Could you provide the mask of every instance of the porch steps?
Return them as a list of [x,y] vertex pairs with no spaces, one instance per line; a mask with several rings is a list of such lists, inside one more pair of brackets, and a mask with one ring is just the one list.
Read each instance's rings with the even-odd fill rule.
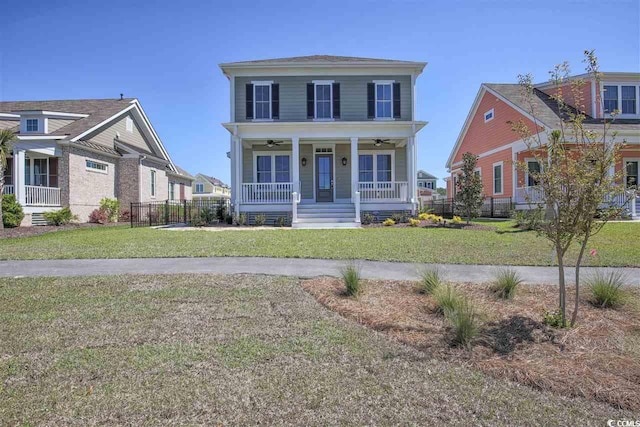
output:
[[305,229],[319,229],[342,228],[359,228],[361,224],[354,221],[355,217],[355,206],[350,203],[316,203],[312,204],[302,204],[298,205],[298,217],[296,222],[292,224],[292,228]]
[[47,221],[44,217],[43,213],[32,213],[32,226],[48,225]]

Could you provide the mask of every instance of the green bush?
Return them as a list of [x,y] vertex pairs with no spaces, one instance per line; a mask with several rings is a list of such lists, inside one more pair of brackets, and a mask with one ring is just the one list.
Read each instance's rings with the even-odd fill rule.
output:
[[340,272],[345,285],[345,291],[346,295],[351,296],[356,296],[360,294],[362,290],[362,283],[360,279],[360,267],[353,262],[349,262],[343,267]]
[[521,210],[515,210],[511,212],[511,216],[515,221],[518,228],[525,230],[536,230],[541,224],[544,219],[544,210],[540,208],[533,208],[535,209]]
[[284,227],[286,224],[286,218],[282,216],[279,216],[276,220],[275,224],[279,227]]
[[266,216],[263,214],[257,214],[255,217],[255,225],[258,226],[263,226],[266,222]]
[[225,221],[227,216],[227,212],[226,205],[223,203],[219,203],[217,207],[216,208],[216,213],[217,219],[221,222]]
[[107,215],[109,222],[117,222],[118,218],[119,210],[120,205],[117,199],[104,198],[100,200],[100,207]]
[[446,308],[444,312],[445,317],[453,329],[453,344],[463,346],[469,346],[471,341],[478,333],[478,325],[479,321],[476,309],[472,302],[467,297],[458,297],[452,307]]
[[509,268],[503,268],[497,271],[495,280],[490,289],[500,298],[505,299],[512,299],[516,292],[516,288],[523,282],[516,270]]
[[586,283],[591,292],[592,300],[594,304],[603,308],[614,307],[622,303],[623,295],[622,287],[624,286],[625,280],[624,276],[620,273],[615,271],[607,272],[603,272],[598,269],[594,275],[586,279]]
[[246,213],[241,213],[238,215],[236,215],[235,220],[236,225],[240,226],[244,226],[247,222],[247,217]]
[[65,225],[69,223],[73,220],[78,218],[72,214],[70,208],[66,207],[56,211],[48,211],[43,213],[43,217],[47,220],[48,224],[58,226]]
[[403,223],[407,223],[409,218],[407,214],[405,213],[393,213],[391,217],[395,222],[397,224]]
[[218,219],[218,214],[216,208],[212,207],[204,207],[200,209],[200,218],[204,225],[208,225],[212,223],[216,220]]
[[372,223],[373,223],[374,219],[373,215],[369,213],[365,213],[362,217],[361,222],[364,225],[368,225]]
[[543,315],[543,323],[549,326],[556,328],[563,328],[562,321],[562,313],[558,310],[555,311],[545,311]]
[[18,227],[22,221],[24,217],[24,213],[22,207],[18,202],[15,197],[15,195],[3,195],[2,200],[1,206],[3,217],[3,223],[4,227],[11,228]]
[[420,279],[421,277],[419,288],[420,292],[427,294],[432,294],[441,284],[441,277],[440,270],[437,266],[432,268],[426,269],[420,272]]
[[451,284],[447,284],[445,285],[439,286],[434,289],[433,293],[438,309],[442,313],[446,313],[447,310],[453,310],[458,304],[462,297]]

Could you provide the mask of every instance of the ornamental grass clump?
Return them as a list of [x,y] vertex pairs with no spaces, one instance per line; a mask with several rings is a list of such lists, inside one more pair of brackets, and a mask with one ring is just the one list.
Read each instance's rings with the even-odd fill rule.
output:
[[624,275],[616,271],[604,272],[597,270],[595,274],[586,280],[587,287],[590,289],[593,304],[603,308],[608,308],[617,306],[622,303],[623,295],[622,287],[624,286],[625,280]]
[[467,297],[461,296],[454,300],[452,307],[448,307],[443,311],[446,318],[453,330],[452,344],[459,346],[468,347],[474,337],[478,334],[479,328],[478,326],[479,320],[477,311],[473,303]]
[[442,284],[440,268],[436,267],[429,268],[420,272],[419,292],[429,295],[433,294],[436,289]]
[[360,276],[360,268],[357,264],[353,262],[349,262],[340,270],[341,276],[344,282],[345,286],[345,295],[356,297],[361,293],[362,289],[362,282]]
[[445,313],[449,310],[453,310],[458,304],[462,297],[454,287],[450,284],[444,284],[436,287],[433,291],[433,295],[439,312]]
[[504,299],[510,299],[514,297],[517,287],[523,282],[517,271],[511,268],[503,268],[498,270],[495,276],[495,279],[490,289],[495,293],[497,297]]

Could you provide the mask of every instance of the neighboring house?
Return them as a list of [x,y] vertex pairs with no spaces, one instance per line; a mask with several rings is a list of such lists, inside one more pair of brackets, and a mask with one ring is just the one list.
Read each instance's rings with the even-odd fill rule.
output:
[[194,178],[192,190],[194,200],[213,200],[230,199],[231,195],[231,190],[228,185],[216,178],[199,173]]
[[[557,90],[549,83],[536,85],[534,90],[533,105],[538,121],[534,124],[534,118],[529,113],[530,107],[518,84],[495,84],[482,84],[466,120],[447,162],[451,175],[446,180],[448,198],[454,197],[463,153],[470,152],[479,156],[477,171],[482,179],[485,195],[492,197],[509,197],[515,202],[517,208],[525,209],[540,196],[536,184],[528,173],[516,170],[516,161],[527,162],[529,171],[537,171],[542,166],[533,157],[527,146],[513,130],[511,124],[523,120],[533,135],[540,134],[542,140],[547,142],[549,133],[559,127],[560,117],[555,101],[551,97]],[[603,119],[608,118],[611,111],[618,109],[622,112],[612,123],[608,135],[618,142],[625,142],[620,159],[615,167],[616,171],[623,171],[626,185],[631,189],[637,188],[640,165],[640,73],[602,73],[602,81],[600,85],[588,79],[577,101],[571,94],[569,83],[564,87],[563,95],[570,106],[585,113],[587,117],[584,122],[585,129],[602,133]],[[640,203],[636,197],[635,203],[629,204],[632,212],[640,212]],[[570,78],[590,78],[586,74]],[[631,190],[628,197],[634,197]]]
[[235,212],[246,213],[251,223],[257,214],[265,214],[269,222],[279,217],[290,217],[294,227],[358,227],[364,212],[373,212],[379,219],[399,211],[414,212],[416,208],[416,134],[427,124],[415,118],[415,83],[426,64],[418,62],[320,55],[229,63],[219,65],[230,83],[230,121],[222,125],[231,133],[231,195]]
[[421,204],[428,200],[432,200],[440,198],[440,197],[436,191],[437,179],[436,177],[428,173],[423,170],[418,170],[417,177],[418,197],[421,203]]
[[26,214],[23,224],[42,223],[42,212],[67,207],[85,223],[91,212],[98,207],[101,198],[118,198],[122,210],[128,210],[130,202],[161,201],[169,199],[189,199],[192,177],[174,164],[137,99],[116,99],[0,102],[0,127],[14,130],[18,139],[13,145],[6,172],[4,194],[15,194]]

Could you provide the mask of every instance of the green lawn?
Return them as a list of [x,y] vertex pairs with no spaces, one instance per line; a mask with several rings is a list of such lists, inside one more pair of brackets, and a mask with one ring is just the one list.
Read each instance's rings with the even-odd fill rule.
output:
[[439,425],[444,424],[495,425],[601,425],[608,419],[633,419],[633,415],[596,402],[568,398],[488,377],[459,363],[430,359],[420,352],[397,343],[321,307],[294,279],[262,276],[173,276],[0,279],[0,425]]
[[[347,230],[298,230],[282,229],[270,231],[173,231],[144,228],[131,229],[125,226],[85,228],[25,238],[0,240],[0,259],[109,258],[148,257],[259,256],[346,259],[354,258],[376,260],[436,263],[529,265],[552,265],[552,254],[548,242],[533,232],[523,232],[513,228],[513,222],[491,222],[498,229],[493,231],[465,230],[434,228],[383,228]],[[597,249],[598,257],[586,260],[588,265],[621,266],[640,266],[640,223],[610,223],[594,238],[588,247]]]

